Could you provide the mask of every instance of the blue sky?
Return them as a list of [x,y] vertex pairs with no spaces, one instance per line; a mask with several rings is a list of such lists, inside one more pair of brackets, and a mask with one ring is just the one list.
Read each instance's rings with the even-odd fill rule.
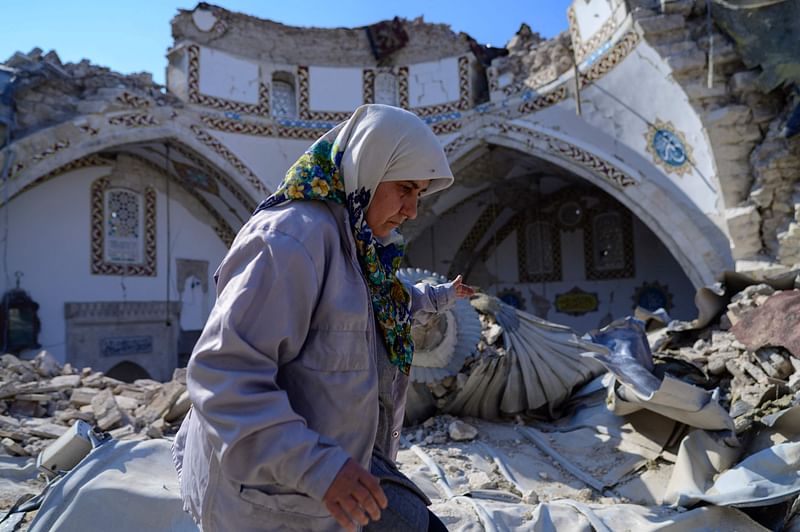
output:
[[[6,60],[16,51],[28,52],[36,46],[45,51],[55,50],[63,62],[77,62],[84,58],[122,73],[145,71],[153,73],[154,81],[164,84],[165,53],[172,42],[170,21],[179,9],[193,9],[197,1],[166,0],[0,0],[0,62]],[[502,46],[515,34],[523,21],[546,37],[552,37],[567,28],[566,11],[572,0],[402,0],[340,0],[336,1],[298,0],[217,0],[216,4],[227,9],[291,25],[323,27],[356,27],[399,16],[412,19],[422,14],[427,22],[448,23],[454,30],[468,33],[481,43]]]

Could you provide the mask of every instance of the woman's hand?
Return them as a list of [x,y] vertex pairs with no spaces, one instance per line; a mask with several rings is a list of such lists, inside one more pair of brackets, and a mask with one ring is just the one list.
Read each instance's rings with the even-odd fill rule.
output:
[[351,458],[343,466],[328,489],[323,498],[323,502],[328,510],[341,526],[349,532],[356,532],[356,524],[364,526],[370,522],[379,520],[381,514],[380,510],[386,508],[388,502],[377,478],[372,475]]
[[475,288],[465,284],[462,281],[462,276],[460,273],[452,282],[455,286],[457,298],[462,298],[469,297],[475,294],[476,292]]

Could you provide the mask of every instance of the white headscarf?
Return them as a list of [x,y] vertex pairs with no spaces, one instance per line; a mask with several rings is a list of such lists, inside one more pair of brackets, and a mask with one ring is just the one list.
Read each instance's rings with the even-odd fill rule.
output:
[[428,195],[442,190],[450,186],[454,180],[441,144],[428,125],[413,113],[396,107],[377,104],[369,104],[358,107],[353,114],[342,126],[335,139],[333,151],[344,151],[340,167],[347,193],[363,187],[370,191],[370,204],[379,183],[386,181],[400,181],[430,179],[430,184],[422,195]]

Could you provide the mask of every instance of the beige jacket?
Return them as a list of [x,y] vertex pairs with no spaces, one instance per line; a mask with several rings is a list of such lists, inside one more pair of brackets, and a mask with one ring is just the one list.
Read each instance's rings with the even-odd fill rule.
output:
[[[368,470],[379,420],[379,387],[376,332],[368,290],[360,270],[344,208],[328,202],[297,202],[260,212],[244,225],[218,270],[217,300],[188,364],[187,386],[194,407],[182,425],[173,445],[185,507],[205,531],[294,530],[335,530],[339,527],[320,501],[344,462],[351,456]],[[425,291],[413,290],[414,308],[430,313],[454,300],[454,290]],[[391,417],[402,420],[402,403]]]

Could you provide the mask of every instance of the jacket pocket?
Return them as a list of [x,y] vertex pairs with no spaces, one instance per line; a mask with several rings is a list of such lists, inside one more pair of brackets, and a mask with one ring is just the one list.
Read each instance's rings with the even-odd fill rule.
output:
[[366,330],[358,331],[311,329],[304,345],[300,362],[307,368],[320,371],[362,371],[370,368],[372,356]]
[[310,497],[299,493],[284,493],[270,494],[258,489],[245,486],[241,486],[240,493],[240,498],[249,503],[260,508],[275,512],[298,515],[298,516],[318,518],[326,518],[331,517],[329,513],[322,503],[316,501]]

